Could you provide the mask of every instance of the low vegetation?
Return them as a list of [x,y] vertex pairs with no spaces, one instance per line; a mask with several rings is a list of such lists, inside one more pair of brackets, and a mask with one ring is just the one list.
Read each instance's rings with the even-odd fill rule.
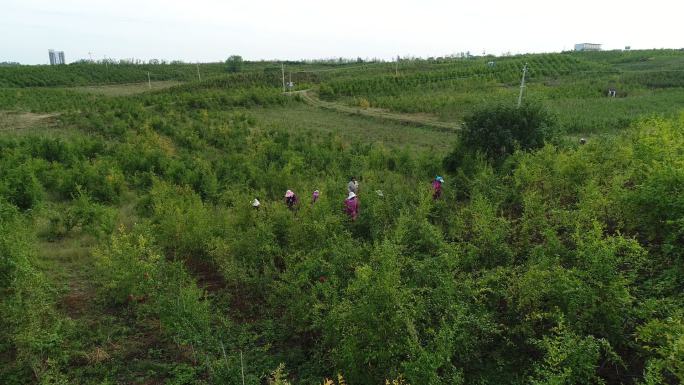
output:
[[[464,116],[461,134],[409,127],[431,140],[384,143],[378,133],[404,135],[396,123],[326,111],[296,119],[311,110],[295,97],[283,95],[268,73],[244,63],[241,72],[227,74],[224,62],[216,79],[128,96],[86,94],[64,89],[7,88],[0,90],[0,109],[55,114],[52,125],[0,131],[0,380],[3,384],[132,383],[205,384],[675,384],[684,380],[684,257],[681,250],[684,239],[684,116],[669,114],[671,105],[587,137],[585,146],[567,134],[565,119],[546,103],[531,103],[515,109],[513,103],[480,105]],[[597,58],[572,54],[539,56],[561,67],[606,68],[622,60],[610,53]],[[361,85],[332,72],[309,76],[324,97],[343,103],[336,84]],[[342,210],[350,175],[360,180],[360,217],[352,222]],[[475,68],[477,58],[413,63],[416,80],[425,66]],[[433,199],[430,183],[437,174],[445,177],[442,199]],[[294,211],[284,206],[283,193],[290,188],[301,197]],[[349,135],[332,129],[357,123],[362,128]],[[505,58],[500,62],[520,63],[531,58]],[[316,188],[322,194],[315,204],[309,197]],[[260,197],[261,209],[250,207],[253,197]],[[331,126],[317,131],[318,119]],[[377,84],[393,84],[378,74]],[[383,67],[369,64],[369,74]]]

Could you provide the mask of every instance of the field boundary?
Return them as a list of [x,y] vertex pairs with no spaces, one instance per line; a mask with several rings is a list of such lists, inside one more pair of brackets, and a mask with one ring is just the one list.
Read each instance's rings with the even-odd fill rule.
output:
[[337,103],[324,101],[320,99],[310,89],[298,91],[288,92],[284,94],[291,95],[296,95],[300,96],[301,100],[310,105],[316,107],[343,113],[366,116],[408,124],[412,124],[431,127],[446,131],[455,131],[460,130],[460,126],[454,123],[442,122],[436,120],[403,114],[372,108],[367,108],[353,107]]

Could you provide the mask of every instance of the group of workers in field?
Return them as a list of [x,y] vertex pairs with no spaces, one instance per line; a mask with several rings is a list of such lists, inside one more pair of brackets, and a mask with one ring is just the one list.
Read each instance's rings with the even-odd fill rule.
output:
[[[359,200],[359,183],[353,175],[347,185],[347,196],[344,202],[344,210],[353,222],[358,218],[359,214],[360,201]],[[291,210],[295,210],[298,206],[299,202],[299,198],[293,191],[288,189],[284,196],[284,204]],[[442,185],[445,181],[441,176],[437,176],[432,182],[433,196],[434,200],[440,199],[442,195]],[[320,190],[314,190],[312,194],[311,204],[315,204],[318,200],[320,196]],[[260,208],[261,204],[257,196],[252,202],[252,207],[257,210]],[[384,196],[381,190],[375,191],[380,197]]]

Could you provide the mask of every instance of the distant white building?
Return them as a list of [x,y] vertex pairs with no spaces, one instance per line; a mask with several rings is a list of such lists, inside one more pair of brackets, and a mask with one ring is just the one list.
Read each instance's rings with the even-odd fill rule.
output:
[[51,65],[55,65],[66,64],[65,61],[64,51],[56,51],[52,49],[49,50],[49,55],[50,63]]
[[600,51],[601,49],[601,44],[589,43],[578,43],[580,44],[575,44],[575,51]]

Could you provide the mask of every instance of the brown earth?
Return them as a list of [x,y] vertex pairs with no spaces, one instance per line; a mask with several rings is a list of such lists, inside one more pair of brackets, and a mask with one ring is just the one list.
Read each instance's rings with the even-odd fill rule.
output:
[[19,130],[36,127],[37,126],[53,126],[55,123],[55,119],[60,113],[53,113],[41,114],[28,112],[6,111],[0,111],[0,130]]

